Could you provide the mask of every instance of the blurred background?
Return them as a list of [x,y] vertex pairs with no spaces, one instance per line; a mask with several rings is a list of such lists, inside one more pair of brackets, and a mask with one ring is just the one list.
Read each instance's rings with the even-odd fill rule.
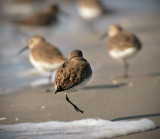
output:
[[[160,0],[100,0],[101,3],[105,12],[93,18],[87,19],[80,15],[79,10],[79,0],[1,0],[0,3],[0,95],[8,94],[19,91],[23,88],[36,87],[39,81],[47,81],[47,74],[37,72],[30,63],[28,57],[29,50],[20,55],[16,53],[23,47],[27,45],[28,39],[34,35],[41,35],[49,42],[59,48],[66,57],[68,57],[70,52],[74,49],[81,49],[84,53],[85,58],[92,64],[93,71],[97,71],[103,67],[107,66],[107,75],[108,79],[112,79],[115,74],[123,71],[116,68],[121,68],[118,64],[107,55],[106,40],[101,40],[99,39],[102,34],[107,32],[108,25],[116,23],[120,25],[127,30],[136,34],[140,39],[143,45],[143,49],[131,63],[134,64],[141,65],[140,69],[133,68],[130,72],[137,75],[160,73],[160,66],[153,62],[160,59],[159,51],[160,39],[159,40],[160,32],[160,20],[159,16],[160,10]],[[43,13],[48,5],[52,5],[54,4],[58,5],[60,12],[56,15],[54,17],[56,21],[43,25],[24,25],[16,22],[22,20],[37,13]],[[139,61],[140,58],[143,61]]]

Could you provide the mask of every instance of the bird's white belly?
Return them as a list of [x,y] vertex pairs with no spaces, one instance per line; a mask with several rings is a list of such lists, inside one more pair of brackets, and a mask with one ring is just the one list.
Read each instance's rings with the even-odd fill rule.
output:
[[85,88],[84,87],[88,82],[91,78],[92,74],[88,79],[85,80],[80,84],[67,90],[65,90],[66,93],[70,93],[83,89],[81,88]]
[[92,8],[80,7],[79,9],[79,13],[81,17],[88,19],[94,18],[98,17],[101,13],[101,10],[100,9]]
[[34,67],[35,67],[39,70],[43,72],[45,72],[43,71],[47,72],[45,71],[50,72],[58,68],[62,63],[54,62],[56,63],[54,63],[40,62],[35,60],[30,53],[29,57],[30,61]]
[[133,56],[137,53],[137,49],[135,48],[129,48],[127,49],[126,49],[122,51],[120,50],[118,50],[114,49],[116,50],[111,50],[109,53],[112,58],[119,59],[125,59],[129,58]]

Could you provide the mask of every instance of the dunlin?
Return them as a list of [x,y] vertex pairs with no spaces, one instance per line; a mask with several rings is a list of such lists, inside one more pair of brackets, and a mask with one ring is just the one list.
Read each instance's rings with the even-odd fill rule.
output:
[[104,9],[103,8],[102,3],[101,5],[100,1],[96,0],[79,0],[77,7],[78,5],[78,11],[80,16],[85,19],[92,19],[97,17],[101,15],[102,14]]
[[13,21],[16,23],[21,25],[36,26],[45,26],[50,25],[54,23],[57,23],[57,18],[58,14],[60,11],[59,7],[57,6],[59,5],[50,5],[46,7],[43,12],[32,15],[24,19],[17,21]]
[[110,25],[107,33],[109,37],[107,45],[108,49],[108,51],[111,57],[118,60],[122,60],[124,64],[124,77],[128,77],[128,71],[129,65],[127,61],[127,60],[133,56],[140,50],[142,46],[140,41],[134,34],[127,31],[123,30],[121,26],[117,25]]
[[59,49],[47,42],[43,37],[37,35],[32,37],[31,37],[28,42],[28,46],[27,46],[18,52],[20,53],[26,49],[29,48],[30,50],[29,57],[30,61],[32,64],[34,66],[39,70],[41,71],[50,72],[49,81],[49,85],[47,91],[50,91],[51,79],[52,72],[60,66],[66,60],[64,56],[62,54]]
[[81,110],[74,104],[70,101],[67,95],[67,93],[74,92],[79,90],[83,88],[87,83],[90,79],[92,75],[92,70],[89,63],[88,63],[86,59],[83,58],[83,53],[79,50],[73,50],[70,54],[69,59],[64,62],[58,69],[56,73],[54,84],[55,89],[55,93],[62,92],[64,91],[66,96],[66,100],[74,107],[76,111],[83,113],[83,111]]
[[41,2],[43,0],[14,0],[11,2],[18,4],[23,4],[35,2],[39,2],[37,1]]

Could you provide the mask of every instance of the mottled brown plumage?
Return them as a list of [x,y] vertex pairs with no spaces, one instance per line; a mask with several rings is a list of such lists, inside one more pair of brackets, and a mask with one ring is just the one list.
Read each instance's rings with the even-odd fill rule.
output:
[[59,7],[56,5],[49,5],[43,12],[39,13],[29,16],[24,19],[18,21],[14,21],[15,23],[23,25],[34,26],[45,26],[53,24],[53,23],[57,23],[57,16],[59,12]]
[[124,77],[127,77],[128,75],[128,70],[129,64],[127,62],[128,58],[130,58],[136,54],[141,48],[142,47],[141,43],[137,37],[132,33],[125,31],[118,25],[111,25],[109,28],[108,32],[109,38],[107,44],[108,50],[111,57],[119,60],[119,59],[123,61],[124,63],[125,69],[124,73]]
[[42,2],[44,0],[13,0],[12,3],[21,4],[31,3],[36,2]]
[[64,91],[73,87],[77,87],[75,86],[79,85],[86,80],[91,77],[92,73],[91,67],[90,66],[88,62],[81,56],[80,57],[81,53],[79,56],[75,56],[74,51],[71,54],[69,60],[65,61],[58,69],[56,73],[54,85],[57,92]]
[[[28,42],[28,46],[30,50],[29,57],[30,61],[34,67],[41,71],[50,72],[49,81],[49,87],[51,83],[51,78],[52,72],[56,69],[66,60],[64,56],[62,54],[59,49],[49,43],[42,37],[38,35],[31,37]],[[21,50],[20,52],[22,52]],[[49,89],[48,90],[49,92]]]
[[[74,92],[79,90],[85,86],[85,85],[90,79],[92,75],[92,71],[90,65],[87,61],[87,60],[83,58],[83,55],[81,51],[79,50],[73,50],[70,55],[68,60],[63,63],[58,69],[56,73],[54,84],[55,89],[55,93],[64,91],[69,92]],[[76,110],[80,111],[76,106],[72,104]],[[67,102],[69,100],[66,93],[66,98]]]
[[65,58],[64,57],[60,51],[60,50],[56,48],[56,47],[45,41],[43,41],[36,46],[38,47],[34,47],[31,51],[32,52],[30,52],[34,59],[37,61],[50,63],[50,64],[56,61],[59,62],[64,62]]
[[30,60],[33,65],[37,68],[42,71],[49,71],[51,72],[57,68],[66,60],[65,58],[57,47],[54,46],[49,43],[42,37],[38,35],[36,35],[29,39],[28,45],[30,49]]
[[140,42],[134,34],[124,31],[119,32],[117,35],[116,35],[110,38],[108,41],[107,45],[109,50],[111,50],[115,49],[123,51],[124,50],[127,48],[136,48],[138,51],[141,47],[141,43]]

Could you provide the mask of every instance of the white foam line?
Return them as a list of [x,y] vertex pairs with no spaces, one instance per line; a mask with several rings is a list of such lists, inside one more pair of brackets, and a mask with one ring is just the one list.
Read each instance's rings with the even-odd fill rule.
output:
[[[40,79],[33,81],[29,84],[31,87],[36,87],[44,85],[47,85],[48,83],[48,78],[44,78]],[[56,72],[55,70],[52,74],[52,80],[51,78],[52,82],[53,83],[55,78]]]
[[144,119],[129,121],[112,121],[100,119],[82,119],[84,120],[80,120],[68,122],[64,122],[52,121],[41,123],[25,123],[10,125],[0,125],[0,130],[1,130],[0,134],[0,138],[6,137],[5,138],[9,137],[14,138],[14,137],[19,138],[23,137],[24,138],[43,138],[48,139],[52,138],[57,139],[63,138],[68,139],[72,138],[77,139],[83,138],[84,139],[105,138],[110,138],[129,134],[134,133],[146,131],[156,128],[156,126],[154,122],[148,119]]
[[29,76],[41,76],[39,75],[43,76],[46,76],[47,75],[48,77],[48,73],[46,72],[41,72],[34,68],[30,69],[28,69],[23,71],[18,74],[18,76],[22,77]]
[[39,79],[31,82],[29,85],[32,87],[36,87],[46,85],[48,84],[48,78],[42,78],[44,79]]

